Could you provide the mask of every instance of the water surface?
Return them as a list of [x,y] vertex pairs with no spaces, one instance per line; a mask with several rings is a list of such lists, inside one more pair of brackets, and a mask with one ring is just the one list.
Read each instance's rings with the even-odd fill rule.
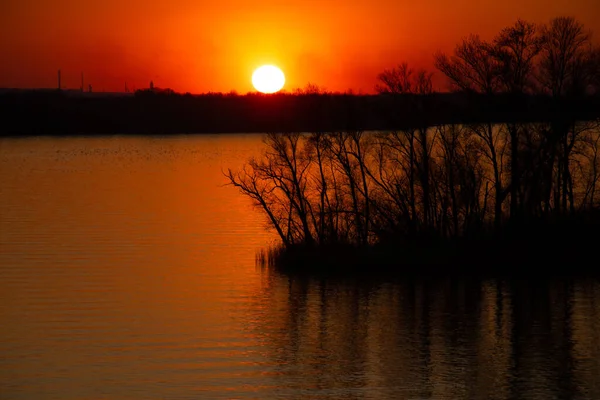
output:
[[522,281],[430,280],[385,282],[326,281],[288,277],[255,268],[255,253],[274,241],[261,215],[223,178],[222,169],[239,167],[246,158],[261,151],[261,135],[162,136],[0,139],[0,399],[170,399],[235,398],[503,399],[600,398],[600,284],[595,281]]

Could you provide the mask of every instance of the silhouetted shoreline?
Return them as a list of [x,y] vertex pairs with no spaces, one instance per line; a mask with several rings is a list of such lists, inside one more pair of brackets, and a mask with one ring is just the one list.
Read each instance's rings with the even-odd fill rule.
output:
[[327,93],[262,95],[258,94],[237,95],[216,93],[200,95],[180,94],[169,92],[139,91],[132,95],[73,94],[59,90],[43,91],[7,91],[0,95],[0,115],[2,136],[57,135],[210,133],[317,132],[369,130],[391,130],[446,124],[490,122],[538,122],[551,120],[558,110],[576,120],[587,120],[600,117],[600,96],[585,96],[558,101],[549,96],[541,95],[481,94],[462,92],[449,93],[360,95]]
[[600,238],[597,228],[600,224],[600,210],[591,210],[553,221],[539,221],[507,227],[500,232],[493,233],[492,229],[473,237],[452,238],[422,237],[405,240],[396,240],[368,245],[330,245],[309,247],[304,244],[287,247],[279,246],[261,252],[257,260],[258,265],[295,276],[330,277],[354,277],[358,278],[389,277],[399,278],[416,277],[460,277],[498,278],[587,277],[600,277],[600,272],[594,261],[594,250]]

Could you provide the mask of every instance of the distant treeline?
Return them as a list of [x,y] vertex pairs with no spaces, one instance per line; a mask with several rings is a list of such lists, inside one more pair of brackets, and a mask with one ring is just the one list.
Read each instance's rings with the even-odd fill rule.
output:
[[128,134],[209,133],[240,132],[299,132],[377,130],[394,130],[426,125],[491,121],[496,122],[517,121],[528,122],[547,121],[558,113],[567,114],[582,120],[600,116],[600,96],[576,96],[558,101],[549,95],[517,94],[504,93],[484,94],[466,91],[450,93],[383,93],[376,95],[335,94],[331,93],[259,94],[238,95],[214,93],[201,95],[180,94],[168,92],[137,91],[134,96],[73,96],[57,90],[53,91],[22,91],[8,92],[0,95],[0,132],[5,135]]

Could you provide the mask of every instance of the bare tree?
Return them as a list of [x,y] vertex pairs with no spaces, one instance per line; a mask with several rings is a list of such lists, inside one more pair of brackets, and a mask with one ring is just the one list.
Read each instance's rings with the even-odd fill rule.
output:
[[597,186],[600,181],[600,120],[594,122],[594,128],[584,132],[576,150],[577,157],[576,162],[581,172],[583,194],[582,205],[587,208],[592,208],[598,205],[596,196]]
[[591,50],[591,33],[584,28],[583,24],[572,17],[558,17],[551,20],[549,24],[542,26],[541,31],[542,36],[541,51],[542,56],[539,66],[539,73],[538,78],[544,89],[548,90],[554,97],[563,96],[574,93],[583,78],[586,53]]
[[[448,79],[452,88],[464,91],[490,95],[498,93],[502,87],[502,82],[500,78],[501,65],[495,56],[496,51],[494,45],[482,40],[476,35],[470,35],[457,45],[452,56],[439,52],[435,54],[435,65]],[[494,218],[496,227],[500,226],[502,219],[502,205],[507,195],[503,184],[502,175],[503,170],[502,155],[505,141],[502,130],[494,129],[492,121],[486,123],[472,125],[473,132],[479,136],[485,146],[484,155],[490,160],[493,170],[493,183],[495,194]]]
[[245,195],[251,199],[255,206],[262,208],[274,228],[278,234],[283,244],[287,247],[293,244],[287,231],[284,231],[285,225],[285,211],[282,215],[282,210],[278,201],[279,199],[273,193],[275,189],[271,181],[262,177],[260,173],[255,160],[250,160],[248,164],[242,170],[235,173],[229,169],[226,175],[231,184],[239,189],[241,193]]
[[[594,72],[595,56],[591,41],[591,33],[584,28],[583,24],[571,17],[559,17],[553,19],[541,28],[542,36],[542,46],[538,77],[542,89],[554,97],[557,107],[565,107],[564,99],[578,97],[584,95],[597,76]],[[552,121],[546,148],[550,165],[550,170],[555,171],[554,200],[555,211],[565,213],[574,207],[570,190],[572,180],[570,167],[571,151],[576,141],[575,122],[568,114],[564,113],[556,113]],[[546,203],[550,204],[550,199],[546,198]]]
[[[525,106],[523,94],[531,90],[533,82],[533,75],[534,61],[541,49],[542,41],[536,30],[535,25],[519,19],[513,26],[505,28],[496,36],[493,42],[492,53],[498,66],[498,79],[503,90],[513,95],[511,101],[520,103],[521,108]],[[520,183],[521,173],[519,169],[519,138],[526,125],[513,122],[507,124],[511,147],[510,156],[510,192],[511,196],[510,205],[510,214],[513,219],[517,216],[519,207],[518,198],[520,191]]]
[[267,148],[261,160],[252,159],[244,169],[236,174],[229,170],[227,174],[229,181],[263,208],[280,236],[285,237],[284,244],[289,245],[300,243],[310,245],[315,243],[311,221],[312,215],[312,207],[308,198],[308,171],[312,163],[312,159],[309,153],[303,151],[300,134],[296,133],[277,134],[271,133],[266,136],[265,141]]
[[[415,71],[409,67],[407,63],[403,63],[392,69],[384,70],[378,77],[379,82],[375,88],[380,93],[385,93],[403,95],[412,95],[409,102],[405,103],[417,118],[418,124],[416,128],[408,128],[402,132],[408,140],[409,178],[412,217],[412,223],[416,222],[416,203],[415,178],[419,179],[421,190],[421,201],[423,209],[424,225],[428,226],[431,208],[430,173],[430,154],[432,146],[428,136],[429,127],[426,103],[427,96],[433,92],[432,77],[433,73],[424,69],[419,69]],[[392,143],[398,136],[391,136],[392,148],[402,144],[404,142]]]
[[412,93],[413,84],[412,80],[413,72],[409,67],[407,63],[402,63],[395,67],[390,69],[386,69],[377,76],[378,83],[375,86],[375,90],[379,93],[399,94]]
[[542,48],[542,38],[538,33],[535,24],[519,19],[513,26],[505,28],[496,36],[493,42],[492,52],[498,63],[498,77],[500,84],[504,91],[511,93],[520,94],[531,91],[533,83],[533,73],[535,65],[535,60]]
[[452,87],[463,91],[487,94],[492,94],[497,93],[500,87],[499,76],[498,72],[499,66],[493,55],[493,45],[485,41],[482,41],[478,35],[470,35],[461,42],[455,49],[453,55],[449,56],[441,52],[436,53],[434,57],[434,65],[439,70],[448,78]]

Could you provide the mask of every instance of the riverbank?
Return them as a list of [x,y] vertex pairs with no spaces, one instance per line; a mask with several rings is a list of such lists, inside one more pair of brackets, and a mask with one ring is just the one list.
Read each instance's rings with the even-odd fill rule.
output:
[[558,218],[553,221],[539,221],[505,227],[501,232],[494,234],[481,234],[468,238],[448,239],[423,237],[411,240],[396,239],[367,246],[341,245],[319,246],[312,247],[301,245],[286,248],[282,246],[268,250],[259,257],[259,263],[284,273],[299,275],[334,276],[429,276],[445,277],[462,276],[480,277],[587,276],[599,276],[597,245],[599,238],[600,210],[580,212],[568,218]]

